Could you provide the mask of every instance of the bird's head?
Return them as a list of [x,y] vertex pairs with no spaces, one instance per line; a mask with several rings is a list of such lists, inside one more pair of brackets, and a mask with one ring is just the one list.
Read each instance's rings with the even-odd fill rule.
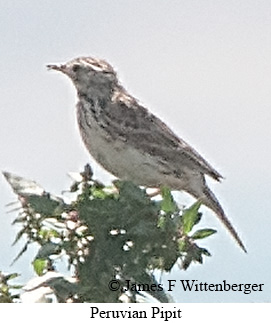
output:
[[67,75],[73,82],[79,94],[90,95],[96,94],[100,91],[110,91],[118,82],[116,73],[113,68],[110,64],[103,60],[90,57],[79,57],[68,62],[64,64],[51,65],[47,65],[49,70],[54,70],[59,71]]

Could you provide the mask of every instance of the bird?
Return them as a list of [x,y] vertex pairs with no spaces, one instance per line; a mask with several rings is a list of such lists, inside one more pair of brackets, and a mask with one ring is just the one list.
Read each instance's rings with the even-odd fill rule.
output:
[[217,181],[221,181],[222,175],[217,171],[194,149],[187,143],[173,132],[168,126],[145,107],[123,87],[114,68],[106,60],[93,57],[79,57],[62,64],[53,64],[47,65],[47,69],[61,72],[70,78],[77,90],[78,102],[76,106],[77,119],[82,139],[87,149],[94,159],[109,172],[121,180],[132,181],[134,184],[148,188],[158,188],[165,186],[174,191],[184,191],[200,201],[215,213],[244,252],[247,252],[245,247],[237,232],[227,217],[221,205],[215,195],[207,185],[205,175]]

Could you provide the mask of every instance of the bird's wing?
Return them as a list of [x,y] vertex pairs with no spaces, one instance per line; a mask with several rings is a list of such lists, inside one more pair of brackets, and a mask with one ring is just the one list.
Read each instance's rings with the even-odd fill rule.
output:
[[170,140],[178,145],[177,151],[184,155],[190,160],[202,167],[202,172],[207,174],[213,178],[218,181],[223,178],[222,175],[215,170],[198,152],[182,139],[178,137],[173,132],[166,124],[156,117],[155,116],[155,121],[154,121],[156,128],[159,132],[162,132],[162,136],[165,136]]
[[207,161],[188,144],[173,133],[166,124],[159,119],[138,103],[135,99],[131,99],[130,101],[126,102],[119,101],[111,104],[103,110],[104,116],[104,121],[111,126],[106,128],[111,130],[110,136],[115,136],[135,147],[135,148],[156,156],[162,157],[167,162],[172,163],[178,172],[178,167],[187,166],[199,170],[201,173],[206,174],[219,181],[222,177]]

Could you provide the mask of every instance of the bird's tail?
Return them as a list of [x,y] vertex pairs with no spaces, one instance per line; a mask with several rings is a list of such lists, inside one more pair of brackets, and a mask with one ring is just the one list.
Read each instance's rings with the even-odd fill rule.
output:
[[[247,251],[245,247],[238,234],[229,220],[225,214],[223,209],[214,194],[205,183],[204,188],[204,195],[199,199],[203,202],[202,203],[215,212],[215,213],[220,220],[225,226],[238,244],[242,249],[243,251],[247,253]],[[195,197],[198,198],[198,196]]]

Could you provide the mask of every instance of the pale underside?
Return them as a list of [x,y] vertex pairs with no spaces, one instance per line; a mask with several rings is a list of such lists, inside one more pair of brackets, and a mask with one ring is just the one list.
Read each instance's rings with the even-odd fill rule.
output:
[[[136,119],[138,113],[126,106],[124,110],[118,115],[116,115],[113,103],[109,108],[108,123],[106,123],[106,116],[99,117],[101,113],[104,113],[105,107],[101,108],[97,102],[88,102],[81,97],[77,107],[77,115],[80,129],[83,140],[87,148],[96,161],[101,164],[104,168],[117,177],[124,180],[132,180],[135,184],[150,187],[159,187],[164,184],[173,190],[186,190],[195,196],[195,192],[191,192],[191,188],[197,191],[196,195],[201,196],[205,185],[204,174],[207,174],[219,181],[221,175],[217,172],[196,152],[187,144],[174,135],[168,127],[157,118],[148,112],[142,107],[138,122]],[[146,125],[142,124],[142,120],[146,120]],[[132,111],[130,116],[128,110]],[[128,118],[124,115],[128,113]]]

